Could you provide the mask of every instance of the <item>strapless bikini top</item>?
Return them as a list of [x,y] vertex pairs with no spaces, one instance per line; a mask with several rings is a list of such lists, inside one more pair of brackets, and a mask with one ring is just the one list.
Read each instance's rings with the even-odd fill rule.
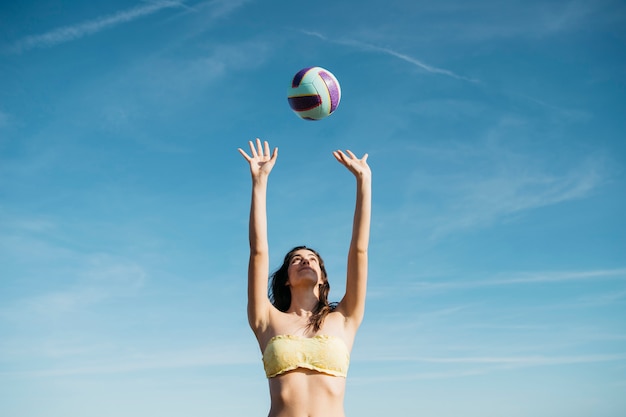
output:
[[270,339],[263,353],[263,363],[267,377],[271,378],[298,368],[303,368],[335,376],[346,377],[349,365],[350,355],[348,348],[342,339],[335,336],[319,335],[310,338],[291,335],[278,335]]

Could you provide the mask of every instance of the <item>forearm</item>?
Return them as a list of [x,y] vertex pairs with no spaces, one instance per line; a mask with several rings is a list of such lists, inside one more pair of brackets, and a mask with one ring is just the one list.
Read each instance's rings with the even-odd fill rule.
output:
[[368,251],[371,217],[371,177],[357,177],[356,198],[356,202],[353,222],[352,241],[351,239],[350,251],[354,253],[363,253]]
[[253,179],[252,186],[252,193],[249,226],[249,237],[250,251],[251,255],[259,253],[268,253],[267,217],[266,200],[268,177],[262,177]]

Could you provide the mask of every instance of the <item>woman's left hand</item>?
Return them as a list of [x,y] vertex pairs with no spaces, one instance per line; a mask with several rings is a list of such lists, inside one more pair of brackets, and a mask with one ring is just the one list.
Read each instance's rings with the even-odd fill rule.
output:
[[368,154],[366,153],[363,157],[359,159],[351,150],[347,150],[345,154],[342,150],[338,150],[333,152],[334,157],[343,165],[349,170],[359,179],[371,179],[371,170],[367,162]]

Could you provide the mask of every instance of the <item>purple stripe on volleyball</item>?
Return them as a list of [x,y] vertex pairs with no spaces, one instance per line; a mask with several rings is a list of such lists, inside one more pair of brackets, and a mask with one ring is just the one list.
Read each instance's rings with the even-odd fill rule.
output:
[[301,70],[295,75],[292,81],[292,88],[295,88],[299,86],[302,80],[306,74],[312,67],[308,67]]
[[330,112],[331,113],[336,109],[339,103],[340,99],[340,91],[338,86],[335,80],[331,75],[324,71],[319,71],[319,75],[325,83],[328,89],[331,101]]
[[294,111],[299,112],[310,110],[315,108],[319,106],[322,101],[320,95],[308,95],[306,96],[297,96],[288,98],[289,104]]

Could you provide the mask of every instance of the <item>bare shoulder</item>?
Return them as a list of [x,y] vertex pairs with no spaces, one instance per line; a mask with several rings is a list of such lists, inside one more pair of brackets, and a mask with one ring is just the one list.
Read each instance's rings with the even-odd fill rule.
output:
[[320,333],[326,334],[332,336],[336,336],[341,338],[351,350],[358,328],[352,325],[350,321],[341,311],[336,310],[329,313],[325,320]]
[[358,315],[354,315],[350,314],[349,310],[346,310],[346,306],[344,302],[340,302],[333,311],[332,314],[338,314],[338,320],[341,320],[343,325],[346,329],[356,333],[356,332],[360,326],[362,320],[362,316]]
[[301,333],[303,325],[294,320],[293,316],[281,311],[272,305],[271,305],[269,310],[267,324],[262,328],[255,332],[256,337],[261,348],[262,351],[267,344],[274,336],[283,335],[297,335]]

